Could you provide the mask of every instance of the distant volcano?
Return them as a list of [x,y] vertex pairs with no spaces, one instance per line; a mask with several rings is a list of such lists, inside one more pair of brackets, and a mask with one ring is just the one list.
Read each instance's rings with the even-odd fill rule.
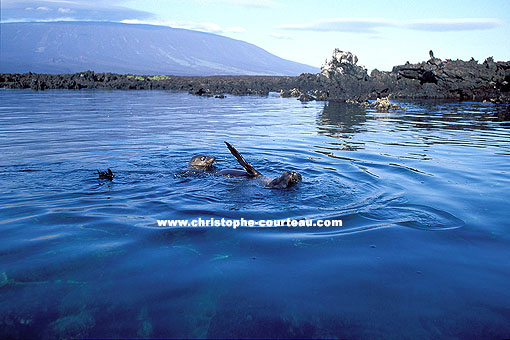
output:
[[1,23],[0,72],[5,73],[72,73],[84,71],[145,74],[190,75],[194,76],[211,75],[295,75],[320,72],[318,68],[280,58],[252,44],[213,34],[183,29],[179,29],[161,26],[99,22],[39,22],[35,23]]

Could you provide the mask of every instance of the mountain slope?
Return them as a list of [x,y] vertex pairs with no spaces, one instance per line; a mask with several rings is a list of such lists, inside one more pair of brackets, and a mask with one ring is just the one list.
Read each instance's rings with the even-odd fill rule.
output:
[[318,72],[317,68],[280,58],[254,45],[242,41],[208,33],[160,26],[99,22],[40,22],[36,23],[1,23],[0,64],[0,73],[26,72],[49,73],[70,73],[86,71],[145,74],[192,75],[297,75],[308,72],[313,73]]

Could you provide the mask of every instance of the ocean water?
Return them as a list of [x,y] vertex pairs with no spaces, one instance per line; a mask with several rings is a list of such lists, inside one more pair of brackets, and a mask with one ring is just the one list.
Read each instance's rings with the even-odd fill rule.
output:
[[[510,337],[510,175],[510,124],[501,113],[506,109],[489,103],[427,102],[400,102],[408,111],[383,113],[349,104],[314,102],[303,104],[294,99],[281,99],[275,94],[265,97],[204,98],[181,93],[157,91],[62,91],[0,90],[0,338],[253,338],[442,339],[500,339]],[[196,153],[216,156],[217,169],[240,168],[222,141],[230,141],[257,170],[271,178],[289,169],[300,172],[303,182],[286,190],[267,189],[255,179],[221,177],[188,170],[187,163]],[[343,220],[342,227],[158,227],[157,219],[198,219],[252,219]],[[112,182],[97,177],[95,170],[111,168],[116,176]]]

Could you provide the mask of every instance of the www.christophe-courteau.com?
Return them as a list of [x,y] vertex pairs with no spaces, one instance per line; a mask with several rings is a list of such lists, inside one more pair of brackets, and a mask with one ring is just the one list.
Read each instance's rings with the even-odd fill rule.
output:
[[342,227],[342,220],[297,220],[288,218],[279,220],[255,220],[240,218],[242,219],[230,219],[220,218],[222,219],[211,218],[207,219],[197,218],[198,219],[186,220],[180,220],[176,219],[172,220],[157,220],[157,227],[223,227],[235,229],[239,227]]

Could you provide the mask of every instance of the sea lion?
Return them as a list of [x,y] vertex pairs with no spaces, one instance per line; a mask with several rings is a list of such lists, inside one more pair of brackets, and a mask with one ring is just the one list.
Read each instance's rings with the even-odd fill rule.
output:
[[[253,178],[258,177],[265,186],[271,188],[279,189],[288,188],[293,186],[298,183],[302,180],[302,176],[298,173],[293,171],[286,171],[279,177],[273,179],[266,177],[262,176],[262,174],[256,170],[255,170],[253,166],[247,162],[244,158],[232,145],[225,141],[225,143],[230,151],[239,163],[246,171],[243,176],[251,177]],[[228,170],[224,175],[231,176],[229,172],[233,170]],[[218,174],[220,174],[221,170]]]
[[280,177],[274,178],[265,177],[250,164],[243,157],[232,145],[225,141],[225,143],[230,151],[239,163],[245,170],[231,169],[227,169],[213,172],[215,168],[213,163],[215,162],[216,158],[212,156],[201,155],[197,155],[192,158],[189,163],[189,168],[199,171],[212,172],[216,175],[220,176],[256,178],[266,187],[278,189],[288,188],[300,182],[303,179],[299,173],[292,171],[285,171]]
[[275,178],[265,185],[268,187],[273,188],[287,188],[292,186],[298,183],[302,180],[302,176],[298,173],[293,171],[286,171],[279,177]]
[[212,156],[200,155],[195,155],[190,161],[188,165],[190,169],[201,171],[210,171],[214,169],[214,165],[213,163],[215,162],[216,158]]
[[229,169],[222,170],[214,172],[216,168],[214,164],[216,158],[212,156],[201,155],[197,155],[192,158],[189,163],[188,167],[196,171],[210,172],[216,175],[220,176],[237,177],[248,177],[250,176],[245,170]]
[[108,168],[107,171],[103,171],[97,170],[97,173],[100,179],[107,179],[111,181],[113,180],[114,176],[114,175],[110,168]]

